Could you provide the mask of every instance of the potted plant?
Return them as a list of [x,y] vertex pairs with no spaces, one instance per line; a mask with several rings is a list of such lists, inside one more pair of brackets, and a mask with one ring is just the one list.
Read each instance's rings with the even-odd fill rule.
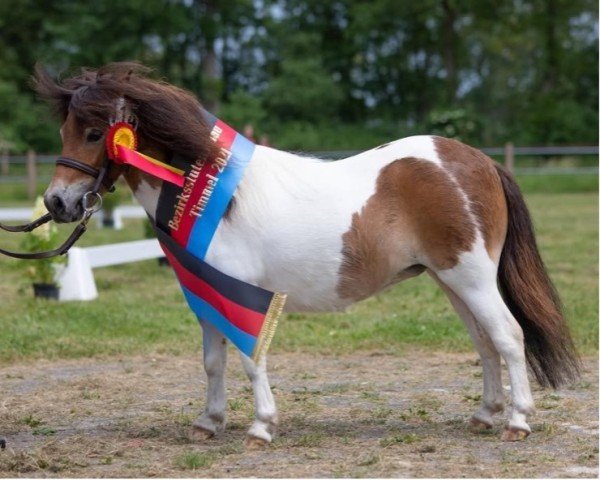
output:
[[[56,280],[58,273],[58,269],[65,261],[65,257],[55,257],[50,258],[28,261],[27,266],[27,274],[32,279],[33,285],[34,296],[44,298],[58,299],[59,291],[59,286]],[[58,246],[58,234],[56,226],[53,222],[49,222],[26,234],[25,235],[22,246],[25,251],[36,252],[54,249]],[[35,206],[32,217],[34,219],[39,217],[47,213],[42,197],[37,197]]]

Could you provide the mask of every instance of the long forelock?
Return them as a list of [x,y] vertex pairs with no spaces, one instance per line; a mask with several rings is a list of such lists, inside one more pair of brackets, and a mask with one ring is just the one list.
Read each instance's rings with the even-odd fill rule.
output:
[[157,142],[172,151],[193,158],[205,158],[214,154],[214,144],[210,140],[208,127],[200,112],[201,107],[198,101],[192,94],[175,86],[148,78],[149,69],[134,63],[117,63],[104,66],[97,70],[84,70],[78,75],[56,82],[40,67],[36,68],[35,87],[39,94],[49,102],[53,108],[64,120],[69,113],[73,113],[80,123],[105,127],[116,114],[118,98],[124,98],[138,119],[139,123],[140,133]]

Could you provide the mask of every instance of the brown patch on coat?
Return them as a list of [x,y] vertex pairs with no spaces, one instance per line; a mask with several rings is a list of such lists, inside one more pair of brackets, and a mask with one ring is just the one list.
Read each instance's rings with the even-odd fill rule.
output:
[[223,219],[226,220],[230,220],[237,203],[236,196],[234,195],[229,202],[223,215]]
[[501,181],[493,161],[480,151],[455,140],[439,137],[434,137],[434,144],[444,167],[451,173],[469,199],[471,210],[477,219],[484,239],[487,252],[494,261],[498,264],[506,235],[507,223],[507,207]]
[[437,270],[451,268],[457,263],[460,253],[470,249],[475,239],[476,229],[465,205],[464,199],[456,185],[444,170],[427,160],[410,157],[395,161],[382,169],[377,180],[376,192],[367,202],[360,212],[354,213],[351,227],[343,236],[342,263],[337,291],[341,298],[363,299],[398,281],[422,273],[424,265]]

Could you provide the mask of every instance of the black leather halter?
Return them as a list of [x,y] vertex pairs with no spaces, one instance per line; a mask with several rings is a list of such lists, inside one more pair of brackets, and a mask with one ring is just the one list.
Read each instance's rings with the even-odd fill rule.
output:
[[[0,249],[0,254],[21,259],[42,259],[62,255],[68,251],[87,229],[87,224],[92,215],[99,210],[102,204],[102,198],[99,192],[102,185],[110,192],[114,191],[114,186],[108,175],[110,164],[110,160],[106,157],[101,168],[97,169],[77,160],[65,157],[60,157],[56,160],[56,164],[76,169],[95,178],[96,180],[92,189],[84,194],[82,201],[83,205],[84,213],[82,218],[69,237],[60,246],[55,249],[43,252],[28,253],[14,252]],[[11,226],[0,223],[0,229],[10,232],[29,232],[52,220],[52,214],[48,213],[28,224]]]

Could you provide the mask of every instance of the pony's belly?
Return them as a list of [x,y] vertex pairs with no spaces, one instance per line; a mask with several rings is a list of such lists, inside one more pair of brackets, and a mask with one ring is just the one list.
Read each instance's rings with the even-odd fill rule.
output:
[[286,292],[287,296],[285,311],[290,312],[314,312],[337,311],[343,310],[353,302],[348,299],[342,299],[338,294],[337,289],[338,277],[321,276],[319,280],[314,282],[309,286],[304,278],[292,279],[281,279],[277,282],[280,288],[268,288],[274,290]]
[[288,294],[288,296],[284,310],[286,312],[336,312],[345,311],[347,307],[353,303],[349,301],[337,298],[338,299],[320,300],[308,299],[305,297],[301,297],[294,293]]

